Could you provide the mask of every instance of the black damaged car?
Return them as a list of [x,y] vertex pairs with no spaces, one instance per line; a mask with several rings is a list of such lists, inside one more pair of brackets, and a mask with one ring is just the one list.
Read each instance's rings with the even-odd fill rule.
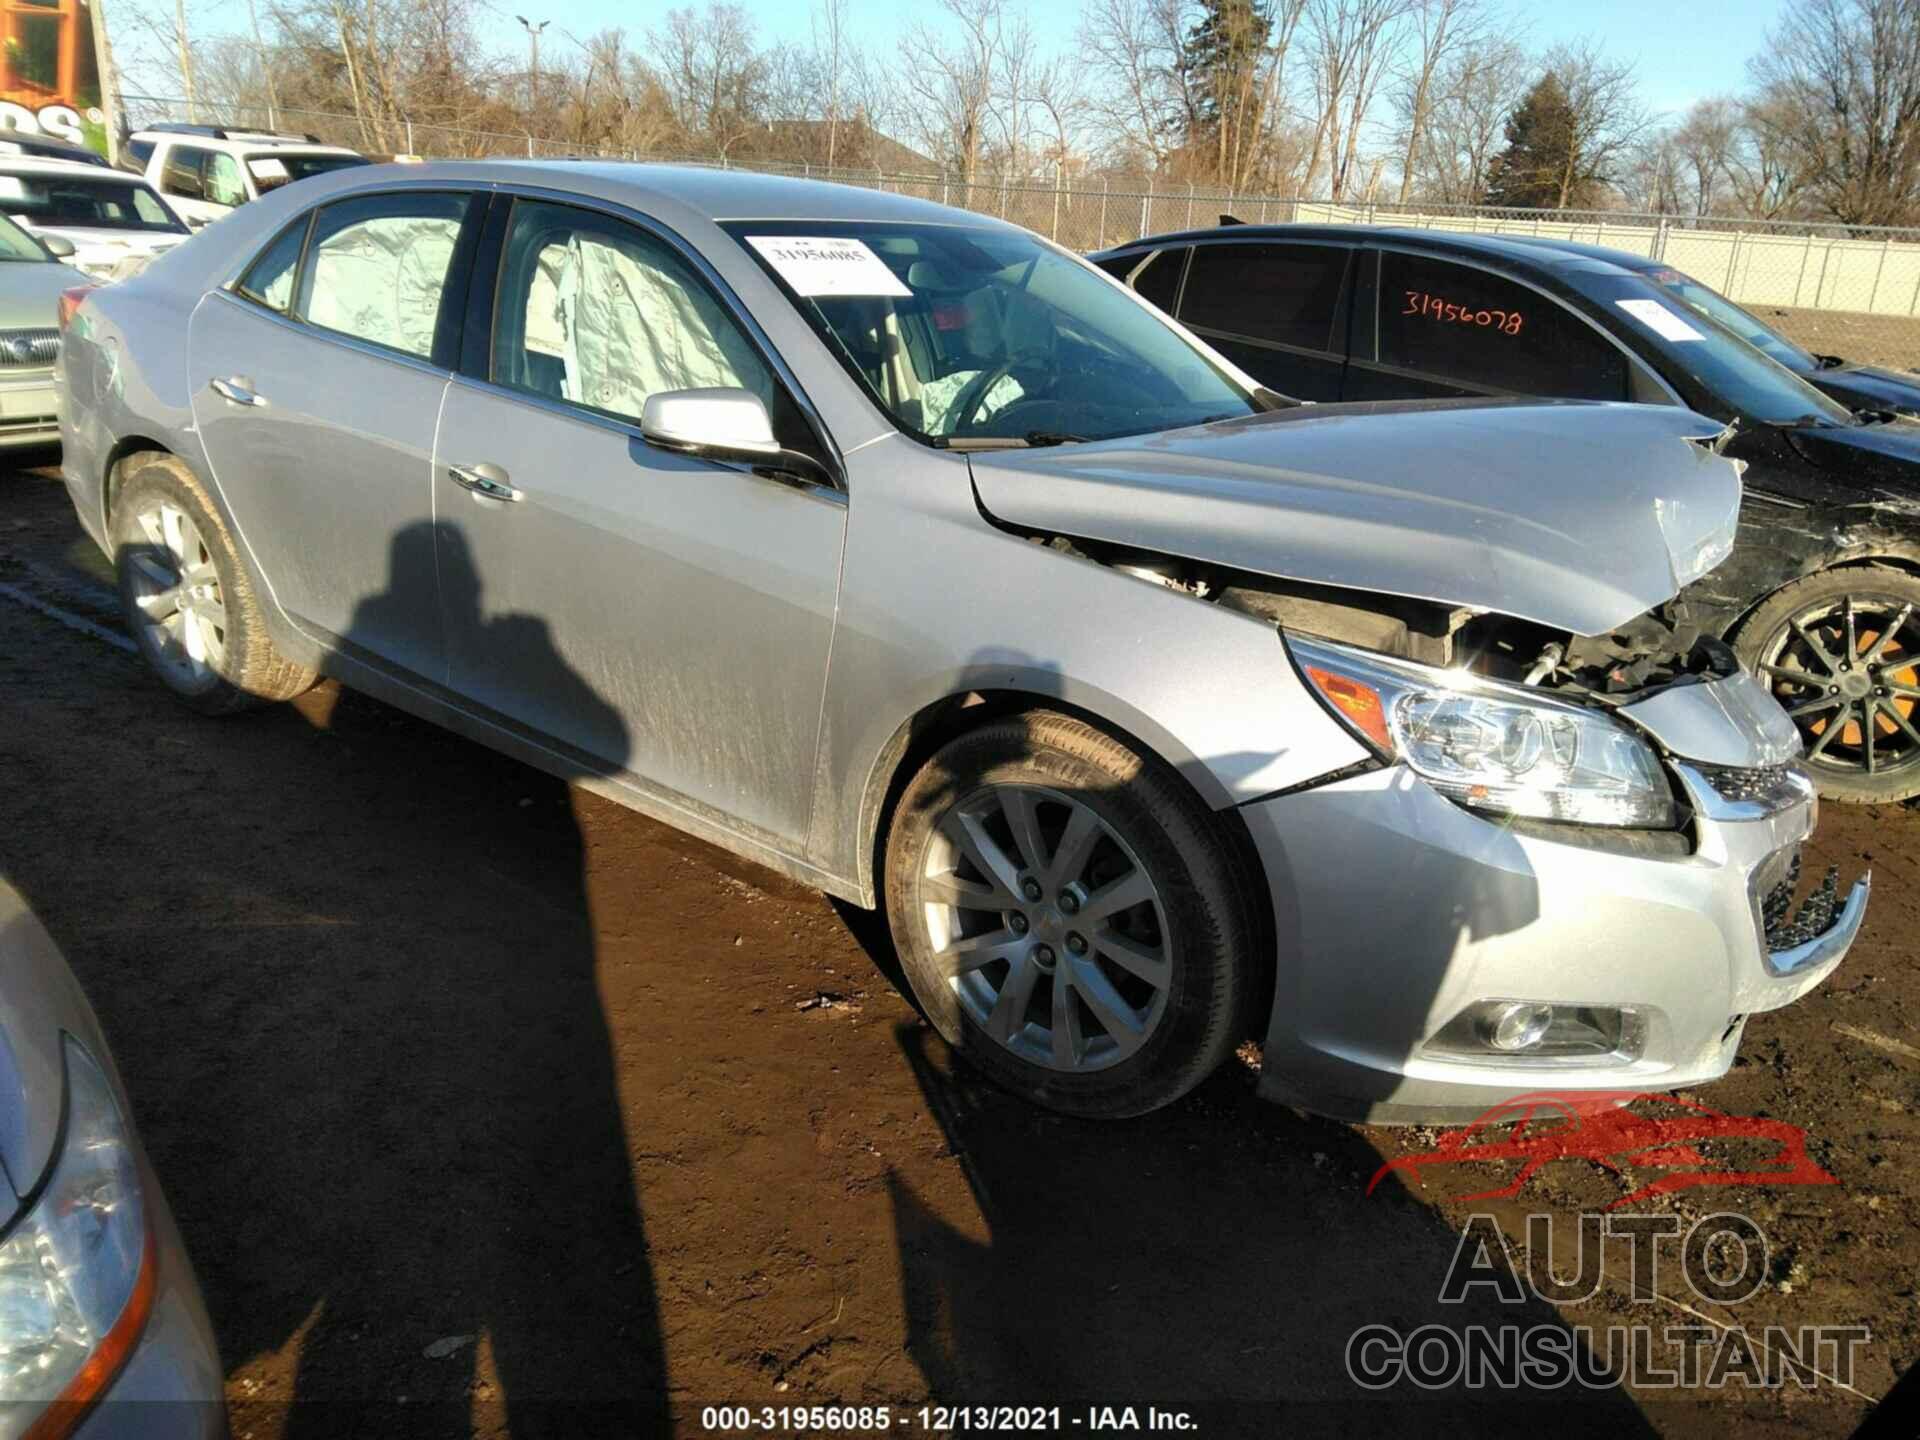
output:
[[1521,237],[1529,244],[1605,260],[1648,277],[1706,317],[1716,321],[1851,410],[1887,410],[1906,418],[1920,418],[1920,374],[1850,361],[1838,355],[1813,353],[1783,335],[1757,316],[1695,278],[1660,261],[1628,252],[1543,237]]
[[1920,427],[1882,408],[1856,414],[1644,274],[1598,256],[1491,235],[1358,226],[1230,226],[1137,241],[1090,257],[1095,264],[1178,318],[1268,388],[1317,402],[1512,395],[1681,405],[1729,424],[1724,453],[1745,462],[1746,499],[1734,554],[1662,612],[1612,637],[1620,689],[1691,651],[1700,636],[1724,639],[1795,717],[1822,794],[1843,800],[1892,801],[1920,795]]

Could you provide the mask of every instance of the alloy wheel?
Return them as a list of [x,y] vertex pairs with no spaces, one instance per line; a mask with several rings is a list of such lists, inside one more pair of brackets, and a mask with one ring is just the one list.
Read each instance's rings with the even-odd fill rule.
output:
[[1171,979],[1170,939],[1160,891],[1133,849],[1089,804],[1054,789],[1021,784],[994,784],[964,797],[940,818],[927,847],[916,896],[936,964],[962,1006],[989,1039],[1031,1063],[1066,1073],[1099,1070],[1123,1061],[1143,1047],[1164,1016]]
[[1789,618],[1762,649],[1760,669],[1802,734],[1808,763],[1814,767],[1876,777],[1920,764],[1920,725],[1913,716],[1920,694],[1920,625],[1914,604],[1868,591],[1822,601]]
[[129,591],[150,653],[172,679],[189,687],[203,684],[223,669],[226,656],[227,612],[212,554],[194,520],[180,507],[160,501],[134,517],[147,542],[127,555]]

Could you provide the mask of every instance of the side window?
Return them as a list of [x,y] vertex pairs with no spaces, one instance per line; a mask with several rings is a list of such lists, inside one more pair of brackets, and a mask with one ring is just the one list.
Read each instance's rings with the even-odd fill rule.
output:
[[144,170],[151,158],[154,148],[154,142],[143,140],[130,140],[126,146],[127,154]]
[[637,422],[647,398],[656,392],[709,387],[745,388],[760,396],[783,437],[791,432],[784,389],[718,297],[669,246],[633,226],[573,207],[523,200],[515,204],[503,255],[492,348],[491,378],[497,383]]
[[1169,315],[1173,314],[1181,277],[1189,250],[1188,246],[1156,252],[1133,277],[1132,286],[1139,295]]
[[204,152],[194,147],[175,145],[167,150],[162,169],[161,185],[164,192],[195,200],[206,198],[202,178],[202,164]]
[[299,292],[298,316],[311,324],[422,358],[432,357],[443,294],[468,200],[463,195],[439,193],[386,193],[360,197],[324,207],[316,215]]
[[1332,349],[1335,316],[1351,251],[1343,247],[1260,243],[1215,243],[1196,246],[1180,305],[1180,319],[1188,324],[1247,338],[1320,351]]
[[294,280],[311,217],[304,217],[285,229],[251,265],[236,288],[242,295],[277,312],[285,313],[291,299]]
[[213,203],[233,207],[245,204],[248,198],[237,160],[232,156],[223,152],[207,152],[204,174],[204,198]]
[[1493,389],[1560,398],[1619,400],[1627,397],[1627,362],[1621,351],[1581,318],[1550,297],[1515,282],[1472,267],[1386,250],[1381,257],[1378,329],[1379,363]]

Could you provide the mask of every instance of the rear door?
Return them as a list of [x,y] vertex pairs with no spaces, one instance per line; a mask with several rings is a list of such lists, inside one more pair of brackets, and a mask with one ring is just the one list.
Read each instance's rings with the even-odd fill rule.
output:
[[1322,402],[1341,399],[1354,246],[1322,243],[1221,240],[1195,244],[1179,293],[1177,318],[1261,383],[1285,395]]
[[433,569],[432,456],[438,415],[458,347],[468,264],[463,221],[485,201],[445,190],[404,190],[346,198],[313,210],[270,243],[232,291],[214,291],[194,311],[190,336],[192,404],[212,468],[246,545],[280,606],[326,643],[436,681],[444,680],[445,656]]
[[1345,397],[1351,400],[1514,394],[1576,399],[1628,400],[1631,366],[1624,351],[1592,323],[1549,294],[1485,268],[1385,246],[1377,251],[1377,284],[1369,273],[1360,288],[1367,297],[1356,315]]

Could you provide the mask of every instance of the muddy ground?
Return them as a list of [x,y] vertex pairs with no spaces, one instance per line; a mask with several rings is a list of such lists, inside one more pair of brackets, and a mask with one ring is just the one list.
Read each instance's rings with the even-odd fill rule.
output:
[[1754,307],[1754,313],[1792,340],[1817,354],[1837,354],[1850,361],[1908,370],[1920,369],[1920,317],[1778,307]]
[[[1746,1213],[1769,1241],[1767,1283],[1744,1304],[1715,1307],[1691,1295],[1671,1263],[1639,1302],[1618,1245],[1594,1300],[1558,1307],[1479,1290],[1458,1306],[1438,1297],[1469,1215],[1492,1212],[1517,1242],[1529,1213],[1597,1212],[1638,1182],[1565,1160],[1500,1202],[1458,1198],[1502,1182],[1483,1169],[1365,1187],[1383,1160],[1430,1151],[1431,1133],[1330,1124],[1256,1101],[1252,1054],[1183,1103],[1136,1123],[1085,1125],[1030,1110],[960,1069],[896,988],[884,935],[861,913],[334,686],[244,719],[204,720],[173,704],[115,639],[119,621],[56,481],[47,472],[0,477],[0,869],[38,908],[95,1001],[196,1264],[220,1338],[236,1436],[702,1434],[705,1405],[888,1404],[911,1434],[925,1402],[1063,1404],[1066,1434],[1092,1403],[1195,1410],[1206,1434],[1534,1432],[1845,1435],[1920,1355],[1920,983],[1909,940],[1920,921],[1920,814],[1827,807],[1813,857],[1877,877],[1867,934],[1831,983],[1798,1006],[1753,1019],[1733,1073],[1695,1097],[1723,1111],[1804,1125],[1811,1155],[1838,1186],[1694,1190],[1629,1207],[1636,1214]],[[1869,1325],[1850,1384],[1576,1390],[1559,1394],[1356,1389],[1342,1357],[1358,1328],[1448,1326]]]

